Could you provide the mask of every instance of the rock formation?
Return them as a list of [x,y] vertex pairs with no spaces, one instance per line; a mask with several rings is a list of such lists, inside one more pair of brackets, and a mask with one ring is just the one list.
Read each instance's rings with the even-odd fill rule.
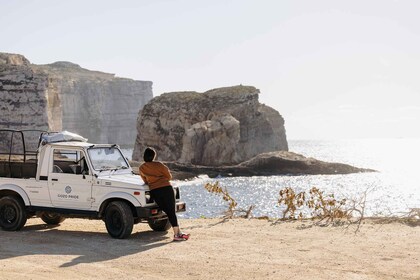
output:
[[[320,161],[313,158],[308,158],[296,153],[285,151],[280,151],[260,154],[250,160],[233,166],[220,166],[216,167],[206,166],[187,165],[176,162],[165,162],[170,169],[174,179],[180,180],[191,179],[204,174],[212,178],[219,177],[235,177],[240,176],[244,177],[255,176],[295,175],[332,175],[358,173],[371,172],[377,172],[376,170],[356,167],[346,164]],[[133,169],[137,172],[136,168]],[[139,165],[135,163],[133,165]]]
[[240,139],[240,122],[231,115],[226,115],[219,117],[215,117],[211,120],[200,122],[192,125],[186,132],[183,138],[183,143],[180,162],[192,162],[190,163],[204,162],[208,165],[217,166],[232,162],[239,162],[240,160],[237,149],[237,145]]
[[35,73],[30,66],[30,62],[21,55],[16,55],[0,53],[0,127],[5,128],[19,128],[47,130],[49,126],[48,111],[48,102],[45,93],[48,86],[48,76],[44,73]]
[[[211,178],[222,177],[236,177],[240,176],[244,177],[255,176],[297,175],[332,175],[358,173],[371,172],[377,172],[376,170],[364,168],[360,168],[345,164],[330,162],[326,162],[306,157],[302,155],[286,151],[279,151],[260,154],[247,161],[231,166],[201,166],[189,164],[184,164],[177,162],[164,162],[171,170],[173,179],[180,180],[192,179],[202,175],[207,175]],[[142,162],[132,161],[131,165],[133,168],[134,172],[138,173],[138,167]]]
[[80,134],[89,139],[90,142],[103,143],[117,143],[124,147],[132,147],[136,136],[135,128],[138,111],[153,97],[152,90],[152,82],[118,78],[111,74],[83,69],[78,65],[68,62],[57,62],[46,65],[33,65],[21,55],[0,53],[0,109],[2,113],[0,117],[0,126],[9,128],[26,129],[36,128],[53,131],[66,130]]
[[236,86],[211,90],[204,93],[190,92],[180,92],[166,93],[151,100],[139,113],[137,129],[138,133],[133,154],[133,160],[141,160],[144,147],[151,146],[156,149],[160,160],[171,161],[201,165],[232,165],[249,159],[261,153],[288,149],[283,119],[278,112],[271,108],[259,103],[258,98],[259,90],[250,86]]

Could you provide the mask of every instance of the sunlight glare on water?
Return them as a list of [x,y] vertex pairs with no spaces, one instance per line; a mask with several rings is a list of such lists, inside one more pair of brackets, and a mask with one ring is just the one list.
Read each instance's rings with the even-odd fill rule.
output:
[[256,206],[253,212],[254,216],[281,217],[281,209],[277,204],[280,189],[287,187],[291,187],[297,192],[308,190],[312,187],[317,187],[327,194],[333,193],[337,198],[343,198],[359,200],[364,192],[368,190],[366,215],[387,215],[392,213],[407,212],[409,208],[420,208],[420,193],[417,161],[420,157],[420,139],[368,139],[366,140],[326,141],[320,140],[312,141],[301,140],[289,141],[289,150],[295,152],[324,161],[346,163],[359,167],[370,168],[380,171],[373,173],[363,173],[344,175],[275,176],[261,177],[244,177],[211,179],[205,176],[192,181],[176,181],[177,185],[181,186],[182,197],[188,206],[188,211],[180,215],[185,218],[210,217],[220,216],[227,208],[227,203],[219,196],[208,192],[204,188],[205,183],[219,181],[220,185],[227,188],[230,194],[238,203],[238,208],[246,209],[252,205]]

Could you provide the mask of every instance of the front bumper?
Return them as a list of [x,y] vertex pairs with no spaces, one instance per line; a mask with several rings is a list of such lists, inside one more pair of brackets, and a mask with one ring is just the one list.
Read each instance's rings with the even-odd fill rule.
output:
[[[150,207],[136,207],[137,217],[142,219],[157,218],[163,217],[167,215],[160,209],[156,206],[152,206]],[[181,201],[176,203],[176,212],[185,212],[186,210],[186,203]]]

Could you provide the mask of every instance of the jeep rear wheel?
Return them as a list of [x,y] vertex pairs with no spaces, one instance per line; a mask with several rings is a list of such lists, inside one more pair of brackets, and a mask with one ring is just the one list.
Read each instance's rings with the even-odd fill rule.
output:
[[61,214],[46,212],[42,212],[39,216],[46,224],[53,225],[57,225],[64,221],[66,219],[60,215]]
[[16,231],[21,229],[25,224],[27,220],[27,217],[24,204],[19,198],[12,196],[7,196],[0,199],[0,227],[5,230],[10,231]]
[[133,214],[129,206],[126,202],[120,201],[115,201],[110,203],[106,209],[105,216],[105,220],[106,228],[110,236],[114,238],[122,239],[126,238],[131,234],[133,227],[134,221]]
[[168,219],[167,218],[162,220],[152,219],[148,220],[148,223],[151,229],[155,231],[166,231],[170,229],[171,227],[171,225]]

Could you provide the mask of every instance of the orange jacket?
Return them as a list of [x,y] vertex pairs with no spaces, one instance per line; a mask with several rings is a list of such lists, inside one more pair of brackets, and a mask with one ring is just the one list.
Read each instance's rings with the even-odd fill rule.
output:
[[146,162],[142,164],[139,168],[139,173],[143,180],[145,184],[147,184],[151,190],[171,185],[169,181],[173,178],[170,172],[168,167],[162,163],[157,161],[153,161],[151,162]]

